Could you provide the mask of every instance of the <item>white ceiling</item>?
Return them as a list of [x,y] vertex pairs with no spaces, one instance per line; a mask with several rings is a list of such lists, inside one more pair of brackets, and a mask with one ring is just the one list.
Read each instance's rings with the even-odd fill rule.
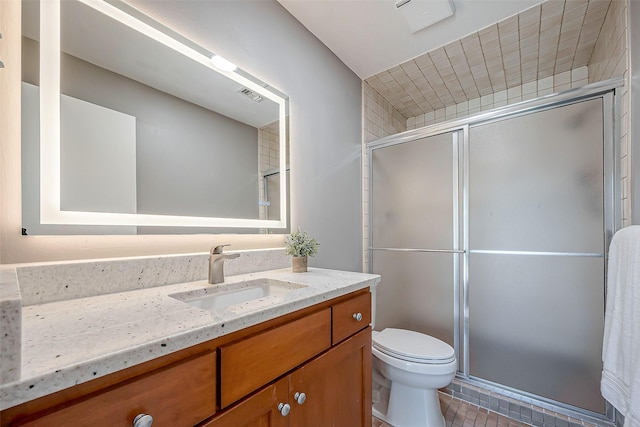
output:
[[[542,2],[542,0],[454,0],[455,14],[427,28],[412,34],[409,26],[395,6],[395,0],[278,0],[289,12],[330,49],[352,70],[361,78],[364,79],[460,38]],[[415,1],[432,1],[430,0],[411,0]]]

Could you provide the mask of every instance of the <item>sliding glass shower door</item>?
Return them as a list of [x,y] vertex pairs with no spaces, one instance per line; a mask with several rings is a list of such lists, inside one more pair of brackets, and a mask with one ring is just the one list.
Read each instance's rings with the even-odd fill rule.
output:
[[611,232],[613,202],[612,94],[607,94],[471,120],[433,135],[426,132],[386,140],[370,147],[370,219],[371,271],[383,275],[378,289],[376,330],[397,326],[427,333],[455,346],[460,378],[482,382],[537,399],[600,414],[605,413],[605,403],[599,392],[604,309],[607,232]]
[[469,351],[470,375],[603,414],[604,403],[599,391],[604,305],[604,196],[602,99],[594,99],[561,107],[471,127],[469,137],[469,272]]
[[445,133],[375,150],[372,156],[372,190],[376,196],[372,198],[371,215],[372,238],[376,246],[372,261],[376,271],[384,271],[385,286],[378,287],[378,300],[385,301],[384,308],[376,312],[376,328],[381,330],[386,327],[403,327],[427,333],[453,345],[457,337],[454,328],[454,321],[460,247],[458,227],[459,206],[458,165],[459,138],[457,132]]

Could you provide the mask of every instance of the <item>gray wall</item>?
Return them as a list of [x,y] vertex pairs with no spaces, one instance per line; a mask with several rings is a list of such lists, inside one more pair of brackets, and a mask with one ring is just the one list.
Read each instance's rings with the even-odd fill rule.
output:
[[[136,117],[137,212],[154,214],[258,218],[258,133],[257,129],[157,90],[69,55],[63,55],[62,66],[61,93]],[[36,42],[25,38],[23,53],[23,80],[37,85],[38,50]]]
[[361,187],[361,81],[340,60],[275,1],[214,1],[194,0],[190,1],[170,0],[159,2],[136,0],[130,3],[212,51],[221,55],[290,96],[291,132],[291,188],[292,230],[299,226],[314,236],[321,244],[318,256],[310,260],[310,265],[324,267],[360,271],[362,256]]
[[634,23],[640,22],[640,2],[634,1],[629,1],[629,22],[633,24],[628,26],[629,36],[629,44],[631,84],[630,94],[631,98],[630,126],[631,174],[632,224],[640,224],[640,27]]

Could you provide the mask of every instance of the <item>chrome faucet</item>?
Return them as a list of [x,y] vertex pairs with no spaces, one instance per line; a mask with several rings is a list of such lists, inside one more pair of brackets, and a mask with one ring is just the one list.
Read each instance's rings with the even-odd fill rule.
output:
[[238,258],[241,254],[223,254],[223,246],[230,246],[226,244],[224,245],[220,245],[213,247],[210,252],[209,262],[208,281],[209,284],[218,284],[224,282],[224,272],[223,268],[225,259],[229,259]]

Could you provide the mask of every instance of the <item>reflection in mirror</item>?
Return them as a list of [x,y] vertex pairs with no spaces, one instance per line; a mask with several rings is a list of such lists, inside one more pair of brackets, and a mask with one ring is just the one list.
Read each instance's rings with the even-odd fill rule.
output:
[[217,71],[210,60],[212,54],[123,3],[89,0],[49,1],[25,1],[23,7],[23,222],[28,234],[119,234],[231,232],[286,232],[288,204],[286,175],[279,172],[288,170],[287,143],[286,96],[242,71]]

